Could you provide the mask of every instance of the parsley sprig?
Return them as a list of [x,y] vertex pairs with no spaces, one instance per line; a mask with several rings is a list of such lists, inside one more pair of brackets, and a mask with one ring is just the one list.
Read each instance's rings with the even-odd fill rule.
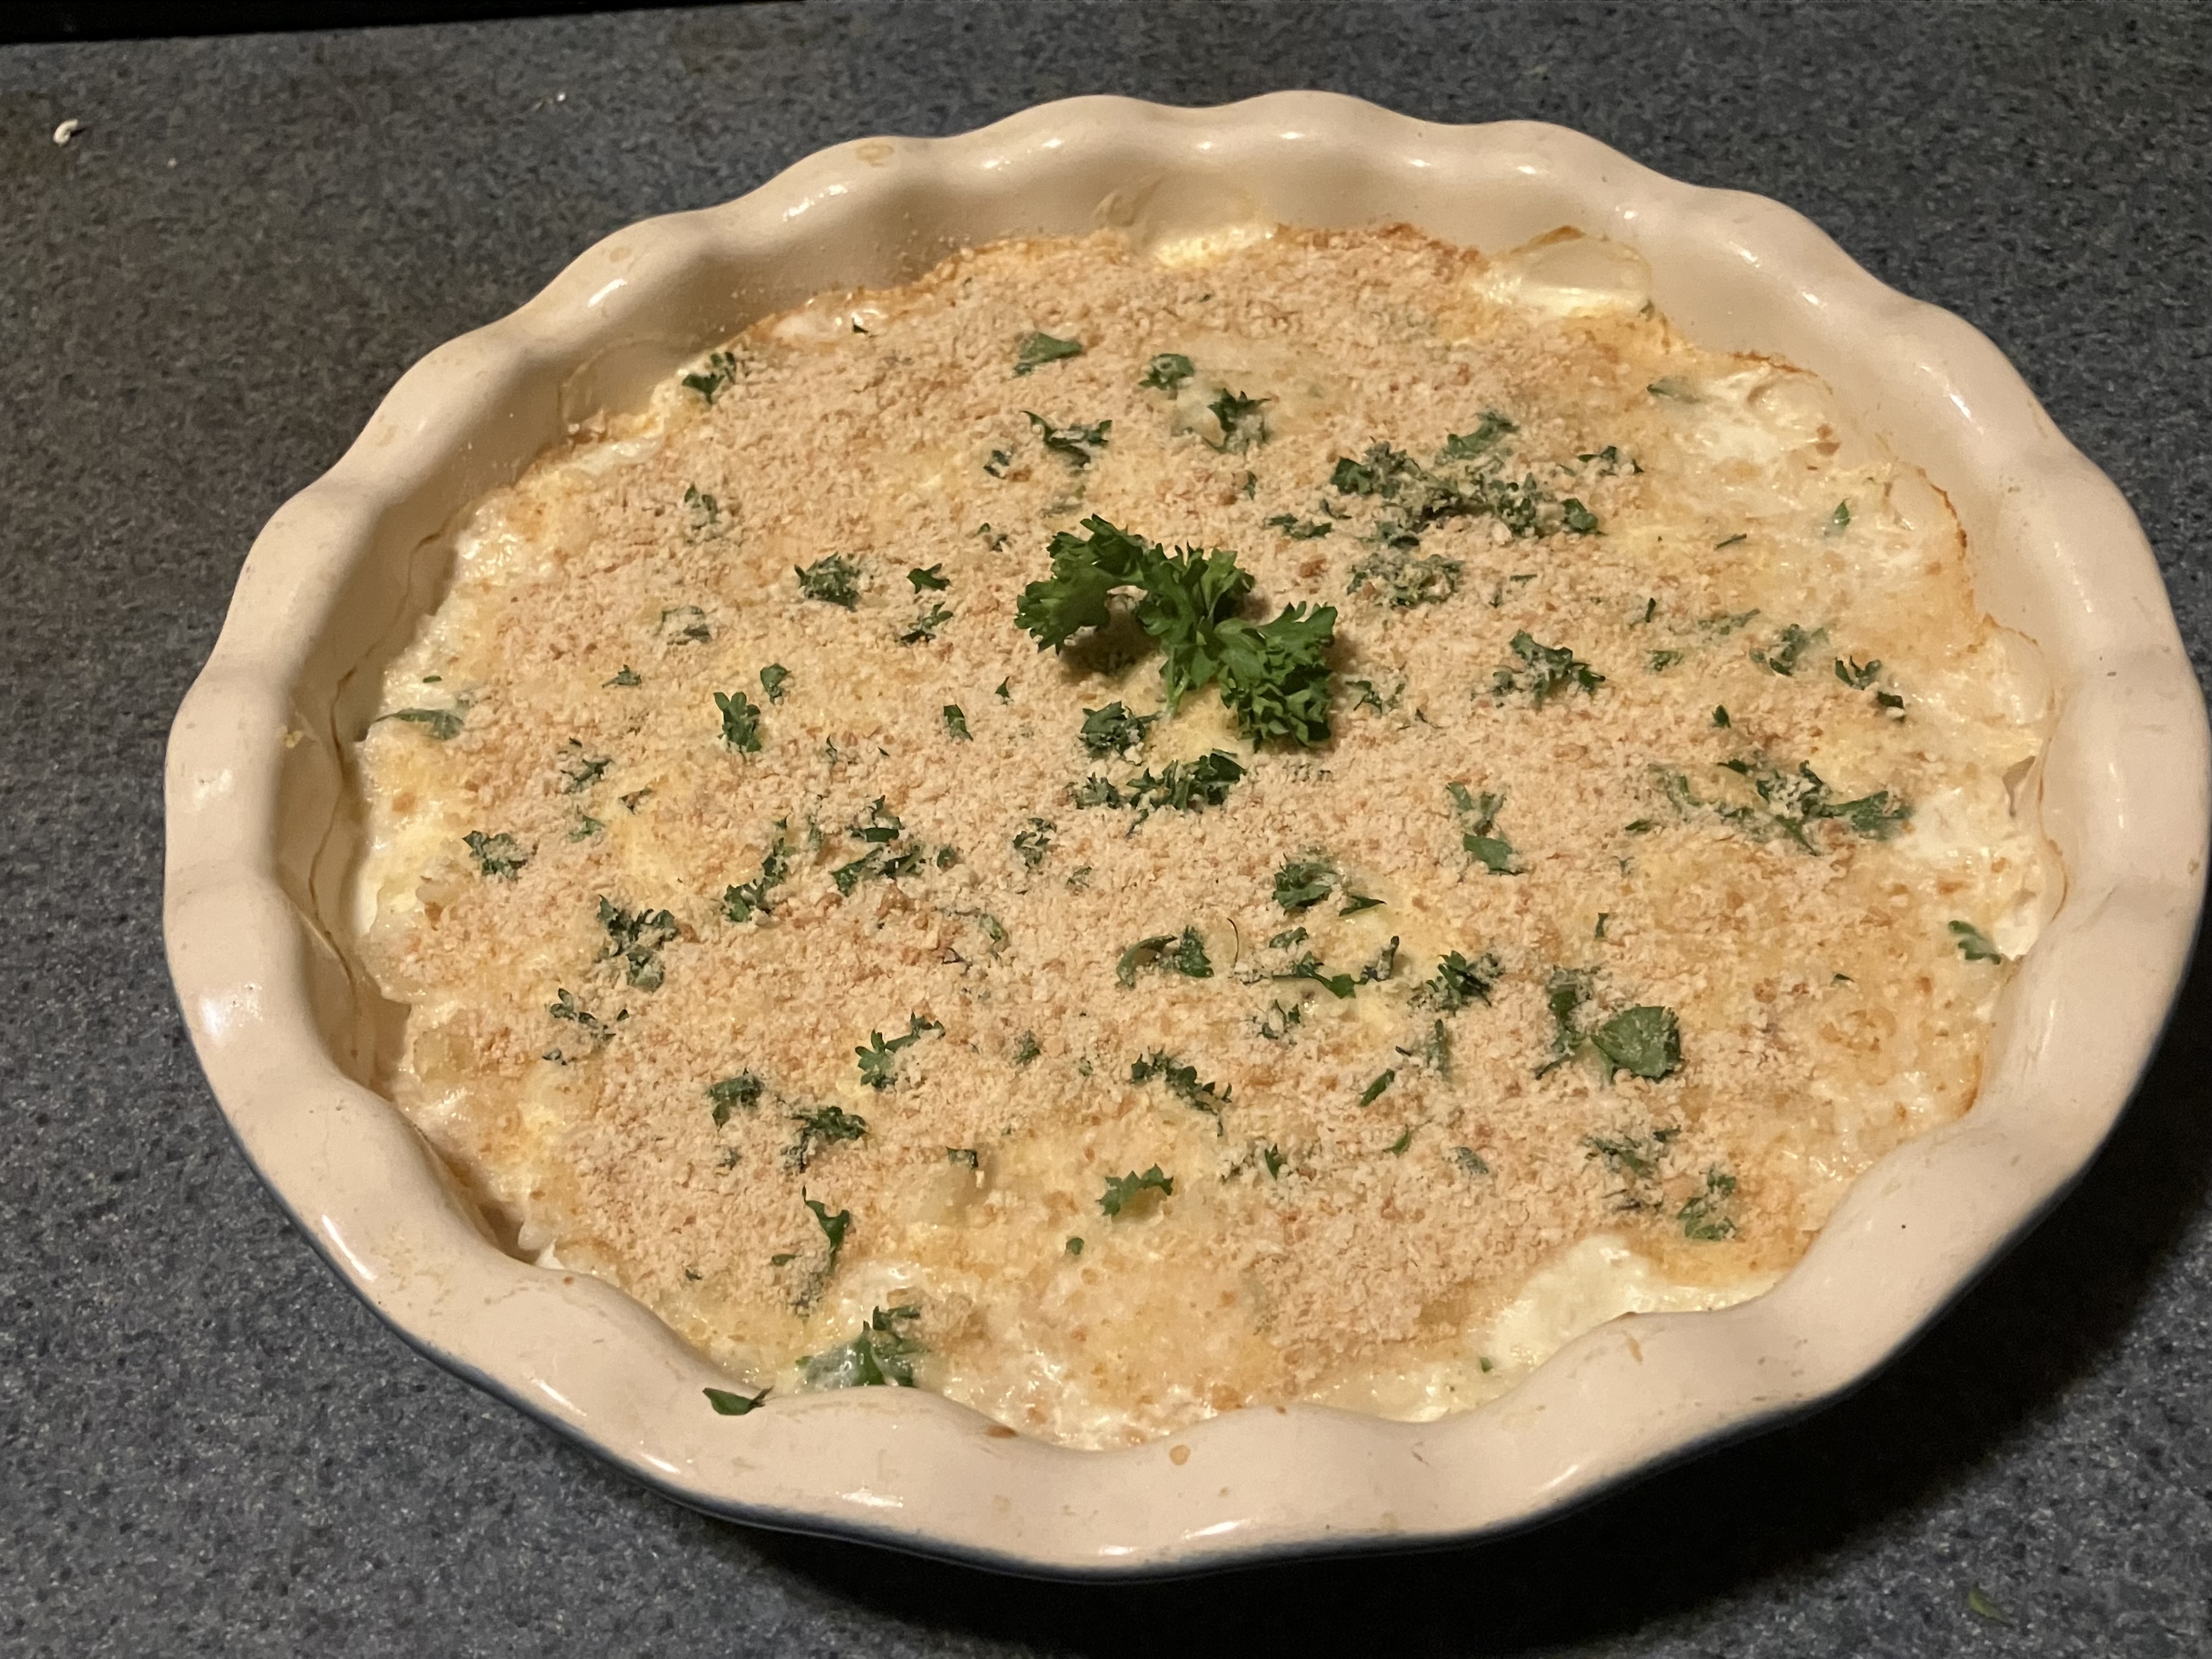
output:
[[1016,620],[1044,648],[1059,649],[1082,630],[1105,627],[1114,617],[1109,598],[1118,589],[1136,588],[1141,593],[1131,611],[1141,629],[1163,647],[1165,700],[1170,710],[1188,693],[1214,683],[1242,732],[1256,743],[1279,738],[1312,747],[1328,739],[1330,693],[1327,653],[1334,642],[1334,608],[1291,605],[1266,624],[1255,623],[1235,614],[1254,584],[1231,551],[1184,548],[1173,554],[1095,515],[1082,521],[1086,535],[1061,532],[1050,543],[1051,576],[1024,587]]

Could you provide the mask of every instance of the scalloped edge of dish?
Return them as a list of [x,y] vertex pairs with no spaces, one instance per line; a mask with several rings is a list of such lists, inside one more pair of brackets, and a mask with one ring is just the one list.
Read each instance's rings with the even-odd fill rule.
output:
[[[173,978],[203,1066],[241,1150],[331,1267],[406,1341],[690,1507],[757,1524],[841,1534],[1018,1571],[1063,1574],[1188,1572],[1305,1550],[1434,1544],[1524,1525],[1692,1450],[1847,1391],[1910,1341],[2082,1171],[2124,1107],[2179,987],[2201,907],[2211,775],[2204,709],[2149,548],[2118,490],[2058,434],[2004,356],[1967,323],[1887,289],[1801,216],[1765,198],[1674,182],[1571,130],[1529,123],[1437,126],[1333,94],[1283,93],[1204,111],[1095,97],[1045,105],[950,139],[869,138],[823,150],[731,204],[634,224],[592,246],[516,313],[434,350],[404,374],[338,464],[277,511],[251,549],[217,647],[179,709],[168,747],[165,928]],[[507,480],[584,411],[636,405],[653,383],[754,318],[830,289],[902,282],[960,244],[1115,225],[1156,235],[1259,221],[1342,227],[1398,221],[1492,252],[1564,224],[1629,244],[1648,259],[1658,307],[1702,345],[1771,351],[1823,376],[1851,415],[1943,487],[1966,526],[1983,607],[2040,646],[2059,703],[2042,770],[2042,820],[2065,866],[2067,896],[2005,994],[1976,1105],[1964,1119],[1897,1149],[1860,1180],[1793,1273],[1765,1296],[1719,1312],[1625,1316],[1578,1339],[1500,1401],[1425,1425],[1311,1407],[1246,1408],[1128,1450],[1079,1453],[1023,1438],[932,1393],[875,1389],[787,1401],[738,1420],[713,1415],[699,1395],[720,1375],[643,1307],[599,1280],[523,1263],[495,1247],[434,1156],[391,1104],[356,1081],[369,1041],[352,971],[318,917],[342,914],[343,746],[366,717],[367,663],[422,610],[421,553],[468,501]]]

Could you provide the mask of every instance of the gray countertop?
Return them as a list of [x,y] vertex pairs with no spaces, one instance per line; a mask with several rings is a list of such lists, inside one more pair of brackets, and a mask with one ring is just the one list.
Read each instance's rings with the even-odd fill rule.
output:
[[[403,368],[441,341],[515,307],[592,240],[638,216],[730,198],[819,145],[870,132],[949,133],[1058,95],[1105,90],[1202,104],[1289,86],[1335,88],[1440,121],[1532,116],[1574,125],[1678,177],[1768,193],[1808,213],[1880,277],[1971,318],[2014,356],[2063,428],[2128,492],[2159,551],[2199,671],[2212,659],[2212,12],[2198,5],[1048,5],[760,6],[363,33],[0,49],[0,886],[7,926],[0,981],[0,1650],[26,1655],[1143,1654],[1168,1651],[1789,1656],[2212,1654],[2212,1157],[2203,969],[2129,1117],[2081,1186],[1911,1352],[1850,1401],[1810,1419],[1693,1462],[1529,1535],[1428,1556],[1314,1564],[1157,1586],[1046,1586],[710,1522],[670,1505],[412,1354],[337,1285],[234,1150],[188,1051],[160,955],[161,763],[168,720],[213,640],[245,548],[272,508],[331,463]],[[1968,1609],[1978,1584],[2010,1623]]]

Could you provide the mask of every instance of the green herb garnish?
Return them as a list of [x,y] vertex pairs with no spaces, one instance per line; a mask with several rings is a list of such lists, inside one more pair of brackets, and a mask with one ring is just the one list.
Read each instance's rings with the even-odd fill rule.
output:
[[1749,653],[1751,659],[1779,676],[1793,677],[1802,654],[1825,642],[1828,634],[1826,627],[1808,631],[1794,623],[1785,627],[1774,645],[1764,652],[1754,647]]
[[1213,973],[1201,937],[1194,927],[1187,927],[1180,935],[1150,936],[1127,947],[1118,959],[1115,975],[1117,983],[1126,988],[1133,987],[1139,971],[1153,968],[1197,979],[1210,978]]
[[1012,373],[1018,376],[1028,376],[1037,368],[1051,362],[1080,356],[1084,350],[1082,343],[1074,340],[1059,338],[1041,331],[1030,333],[1021,343]]
[[699,393],[710,408],[720,392],[736,381],[740,374],[735,355],[725,349],[709,353],[704,370],[687,374],[681,377],[681,385]]
[[854,1048],[862,1079],[870,1088],[881,1091],[890,1087],[896,1079],[896,1057],[899,1052],[919,1042],[921,1036],[933,1031],[942,1034],[943,1025],[920,1015],[910,1015],[907,1033],[887,1042],[879,1031],[872,1031],[869,1044]]
[[1141,388],[1158,390],[1172,394],[1194,374],[1194,366],[1189,357],[1178,353],[1164,353],[1155,356],[1151,361],[1146,373],[1138,384]]
[[1116,1216],[1147,1190],[1158,1191],[1164,1198],[1174,1194],[1173,1178],[1164,1175],[1157,1163],[1145,1172],[1132,1171],[1123,1176],[1106,1179],[1104,1194],[1098,1201],[1102,1212],[1109,1217]]
[[921,1318],[920,1308],[909,1304],[873,1310],[870,1320],[849,1342],[800,1360],[799,1367],[805,1387],[817,1391],[874,1386],[914,1387],[914,1361],[925,1349],[904,1328]]
[[1387,1069],[1379,1074],[1367,1085],[1359,1097],[1358,1104],[1363,1109],[1372,1104],[1395,1080],[1397,1072],[1394,1069]]
[[614,676],[604,683],[605,687],[634,688],[642,684],[641,678],[630,665],[623,665]]
[[1444,1012],[1455,1013],[1473,1001],[1488,1004],[1492,990],[1503,973],[1502,964],[1494,954],[1486,953],[1470,962],[1462,952],[1453,951],[1440,958],[1435,975],[1416,990],[1415,1000]]
[[1540,708],[1550,699],[1578,685],[1586,695],[1593,695],[1605,679],[1567,647],[1541,645],[1523,629],[1513,635],[1510,647],[1522,663],[1518,668],[1501,668],[1493,675],[1492,695],[1502,701],[1506,696],[1518,693],[1528,696],[1533,707]]
[[609,943],[598,960],[620,959],[623,963],[629,984],[645,989],[657,989],[663,981],[664,972],[659,953],[661,947],[681,934],[671,911],[643,909],[634,912],[616,906],[602,895],[598,899],[598,921],[608,934]]
[[379,720],[394,720],[422,726],[430,737],[441,742],[448,741],[459,734],[464,725],[465,709],[434,709],[416,708],[397,710],[379,717]]
[[1224,453],[1243,453],[1269,436],[1263,406],[1273,399],[1250,398],[1224,388],[1207,406],[1218,425],[1222,437],[1212,447]]
[[951,586],[950,580],[941,575],[942,565],[939,563],[927,568],[912,568],[907,574],[907,578],[916,593],[925,591],[944,591]]
[[1192,811],[1222,805],[1231,787],[1245,775],[1243,765],[1225,751],[1213,750],[1193,762],[1172,762],[1156,775],[1149,769],[1120,787],[1094,775],[1073,788],[1073,803],[1079,807],[1134,808],[1139,821],[1158,810]]
[[1678,1021],[1674,1011],[1659,1006],[1634,1006],[1615,1015],[1590,1034],[1590,1042],[1607,1062],[1608,1079],[1614,1070],[1626,1070],[1632,1075],[1650,1081],[1661,1080],[1680,1068],[1681,1062]]
[[1036,869],[1044,860],[1053,843],[1056,825],[1050,821],[1033,817],[1026,829],[1018,833],[1012,840],[1012,848],[1026,868]]
[[1038,431],[1042,446],[1048,451],[1060,455],[1079,468],[1088,465],[1098,452],[1107,447],[1112,422],[1109,418],[1088,427],[1074,424],[1060,427],[1030,411],[1023,411]]
[[1471,1176],[1486,1176],[1492,1173],[1491,1167],[1480,1155],[1469,1147],[1462,1146],[1453,1147],[1451,1154],[1453,1162],[1462,1171]]
[[1972,923],[1963,921],[1952,921],[1947,925],[1963,958],[1969,962],[2003,963],[2006,958],[1984,933]]
[[713,1106],[713,1121],[718,1127],[726,1124],[732,1110],[740,1108],[749,1112],[757,1109],[764,1091],[764,1085],[760,1078],[749,1071],[709,1085],[705,1091]]
[[846,1236],[853,1219],[848,1209],[832,1216],[821,1200],[806,1198],[802,1200],[816,1218],[828,1243],[828,1264],[826,1272],[833,1273]]
[[780,703],[785,696],[785,687],[793,677],[789,671],[779,664],[772,664],[760,670],[758,678],[765,694],[770,703]]
[[1118,700],[1096,709],[1085,708],[1079,736],[1084,749],[1093,757],[1103,757],[1122,755],[1141,744],[1146,727],[1161,718],[1158,714],[1134,715]]
[[798,1138],[783,1153],[787,1165],[799,1172],[805,1173],[817,1146],[858,1140],[868,1132],[866,1120],[832,1103],[811,1112],[789,1114],[791,1120],[799,1125]]
[[750,921],[757,912],[764,915],[769,913],[769,893],[788,878],[789,859],[783,838],[784,822],[777,821],[778,839],[763,858],[759,875],[753,882],[726,886],[723,900],[725,914],[733,924]]
[[1346,592],[1356,592],[1371,585],[1376,599],[1395,609],[1443,603],[1455,595],[1460,586],[1463,568],[1460,561],[1430,556],[1417,556],[1405,547],[1385,546],[1352,565]]
[[1163,1080],[1172,1092],[1194,1109],[1212,1116],[1216,1121],[1217,1134],[1223,1133],[1222,1108],[1232,1103],[1231,1091],[1214,1083],[1200,1081],[1195,1067],[1180,1063],[1164,1051],[1157,1050],[1132,1064],[1129,1079],[1133,1084],[1142,1084],[1156,1077]]
[[1292,514],[1285,513],[1267,518],[1262,522],[1268,526],[1279,529],[1286,538],[1296,541],[1316,539],[1330,535],[1334,528],[1333,523],[1327,520],[1302,520]]
[[1012,1055],[1012,1062],[1018,1066],[1026,1066],[1037,1058],[1042,1050],[1033,1031],[1024,1031]]
[[732,693],[714,692],[714,700],[721,715],[721,739],[727,747],[740,752],[758,752],[762,746],[759,735],[760,710],[741,690]]
[[764,1387],[758,1394],[750,1396],[738,1393],[708,1387],[702,1390],[716,1413],[727,1416],[742,1416],[761,1407],[772,1390]]
[[1738,1230],[1735,1219],[1726,1212],[1727,1203],[1735,1192],[1737,1182],[1734,1176],[1715,1166],[1706,1171],[1704,1188],[1684,1203],[1676,1215],[1686,1237],[1703,1242],[1717,1242],[1735,1236]]
[[1334,891],[1339,879],[1334,866],[1326,861],[1310,860],[1289,862],[1278,872],[1274,879],[1274,899],[1285,910],[1294,914],[1314,907]]
[[971,737],[963,711],[958,705],[947,703],[941,708],[941,718],[949,736],[955,740],[968,741]]
[[805,568],[793,567],[801,596],[851,610],[856,609],[860,596],[859,581],[863,574],[861,566],[841,555],[830,554]]
[[477,864],[481,875],[513,881],[522,866],[529,861],[531,854],[512,835],[504,832],[489,836],[480,831],[471,831],[463,838]]
[[1137,587],[1143,593],[1132,611],[1139,625],[1164,647],[1163,678],[1170,709],[1187,693],[1214,682],[1244,733],[1257,742],[1282,738],[1310,746],[1328,738],[1329,689],[1326,654],[1334,640],[1334,610],[1291,605],[1267,624],[1255,624],[1232,614],[1253,586],[1231,552],[1185,549],[1173,556],[1094,515],[1082,522],[1086,537],[1062,532],[1049,544],[1052,575],[1024,588],[1016,621],[1045,647],[1058,649],[1079,631],[1103,627],[1112,619],[1108,598],[1118,587]]

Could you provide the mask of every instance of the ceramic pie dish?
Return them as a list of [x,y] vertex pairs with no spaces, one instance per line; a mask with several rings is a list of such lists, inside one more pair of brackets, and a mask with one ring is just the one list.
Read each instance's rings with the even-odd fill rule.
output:
[[[218,1102],[256,1170],[342,1279],[416,1347],[689,1505],[755,1523],[853,1535],[1020,1571],[1092,1574],[1188,1571],[1298,1550],[1436,1542],[1521,1524],[1692,1449],[1835,1396],[1893,1355],[2079,1175],[2125,1105],[2180,982],[2198,915],[2209,818],[2205,713],[2148,546],[2114,487],[2058,434],[2003,356],[1966,322],[1881,286],[1802,216],[1763,198],[1674,183],[1571,131],[1532,124],[1435,127],[1335,95],[1286,93],[1210,111],[1093,98],[1048,105],[951,140],[872,139],[824,150],[733,204],[633,225],[591,249],[518,313],[434,351],[402,378],[344,458],[273,517],[248,556],[219,644],[177,716],[167,767],[167,945],[180,1003]],[[438,598],[443,536],[458,514],[594,410],[638,406],[653,385],[754,319],[833,287],[905,282],[960,245],[1117,225],[1139,240],[1266,222],[1344,228],[1395,221],[1492,252],[1568,225],[1640,253],[1659,309],[1702,346],[1778,355],[1825,378],[1851,418],[1944,489],[1966,532],[1980,605],[2039,646],[2057,703],[2042,772],[2040,819],[2065,868],[2066,896],[2004,995],[1973,1110],[1877,1164],[1778,1287],[1726,1311],[1627,1316],[1582,1336],[1502,1400],[1443,1420],[1410,1425],[1312,1407],[1246,1409],[1126,1451],[1073,1451],[1023,1438],[933,1393],[887,1388],[795,1398],[739,1419],[704,1410],[701,1389],[727,1380],[641,1306],[605,1283],[503,1254],[428,1146],[365,1079],[397,1013],[342,950],[348,882],[361,850],[346,756],[374,711],[381,668]]]

